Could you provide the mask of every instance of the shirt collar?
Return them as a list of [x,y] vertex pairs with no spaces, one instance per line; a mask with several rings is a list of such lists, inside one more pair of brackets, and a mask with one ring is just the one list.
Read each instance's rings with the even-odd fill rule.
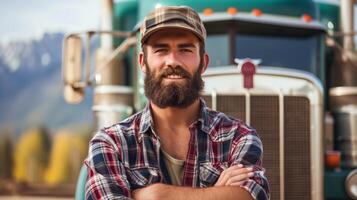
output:
[[150,107],[150,103],[147,103],[142,112],[140,123],[140,127],[139,132],[141,134],[147,132],[150,127],[154,128],[153,127],[153,120],[151,111]]
[[[205,101],[201,98],[200,99],[200,113],[197,122],[200,122],[200,127],[202,131],[208,134],[210,134],[213,122],[212,116],[211,118],[210,116],[209,109],[206,105]],[[143,134],[147,132],[149,128],[154,128],[154,125],[152,116],[152,112],[150,107],[150,103],[147,103],[142,112],[140,124],[139,135],[140,139],[141,138]]]
[[200,99],[200,114],[198,120],[199,121],[201,126],[201,130],[207,133],[208,134],[210,134],[210,130],[212,125],[212,120],[209,113],[209,109],[206,105],[205,101],[201,98]]

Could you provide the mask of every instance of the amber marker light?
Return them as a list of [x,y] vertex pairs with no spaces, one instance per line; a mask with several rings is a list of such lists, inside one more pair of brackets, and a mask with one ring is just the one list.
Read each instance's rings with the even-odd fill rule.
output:
[[253,15],[257,17],[261,16],[263,14],[261,10],[259,9],[253,9],[252,12]]
[[238,10],[234,7],[230,7],[227,9],[227,13],[231,15],[233,15],[237,14]]
[[308,23],[312,21],[312,17],[311,16],[307,14],[303,14],[302,17],[303,21]]
[[329,150],[325,152],[325,163],[327,168],[334,169],[339,168],[341,163],[341,155],[340,151],[337,151]]
[[203,10],[203,14],[207,16],[212,15],[213,14],[213,10],[210,8],[206,8]]

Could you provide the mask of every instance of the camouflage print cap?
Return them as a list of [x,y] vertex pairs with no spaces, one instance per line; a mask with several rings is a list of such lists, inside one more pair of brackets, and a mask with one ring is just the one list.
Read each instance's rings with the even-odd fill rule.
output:
[[205,42],[206,36],[206,30],[197,12],[191,8],[186,6],[164,6],[156,9],[149,13],[144,19],[140,29],[141,40],[141,44],[144,44],[148,38],[150,36],[157,31],[166,28],[179,28],[184,29],[190,31],[196,35],[202,42]]

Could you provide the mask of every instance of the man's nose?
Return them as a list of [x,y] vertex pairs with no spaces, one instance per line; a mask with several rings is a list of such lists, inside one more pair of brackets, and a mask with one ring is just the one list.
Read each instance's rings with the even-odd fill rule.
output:
[[181,63],[178,53],[174,51],[173,51],[169,53],[166,58],[166,66],[169,66],[174,68],[178,66],[181,66]]

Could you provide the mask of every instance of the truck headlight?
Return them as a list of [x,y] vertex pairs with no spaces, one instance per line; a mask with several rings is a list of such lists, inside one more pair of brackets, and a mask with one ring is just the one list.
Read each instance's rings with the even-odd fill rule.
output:
[[352,171],[348,174],[348,175],[346,179],[345,185],[346,189],[346,191],[349,197],[356,200],[357,198],[357,169],[356,169]]

